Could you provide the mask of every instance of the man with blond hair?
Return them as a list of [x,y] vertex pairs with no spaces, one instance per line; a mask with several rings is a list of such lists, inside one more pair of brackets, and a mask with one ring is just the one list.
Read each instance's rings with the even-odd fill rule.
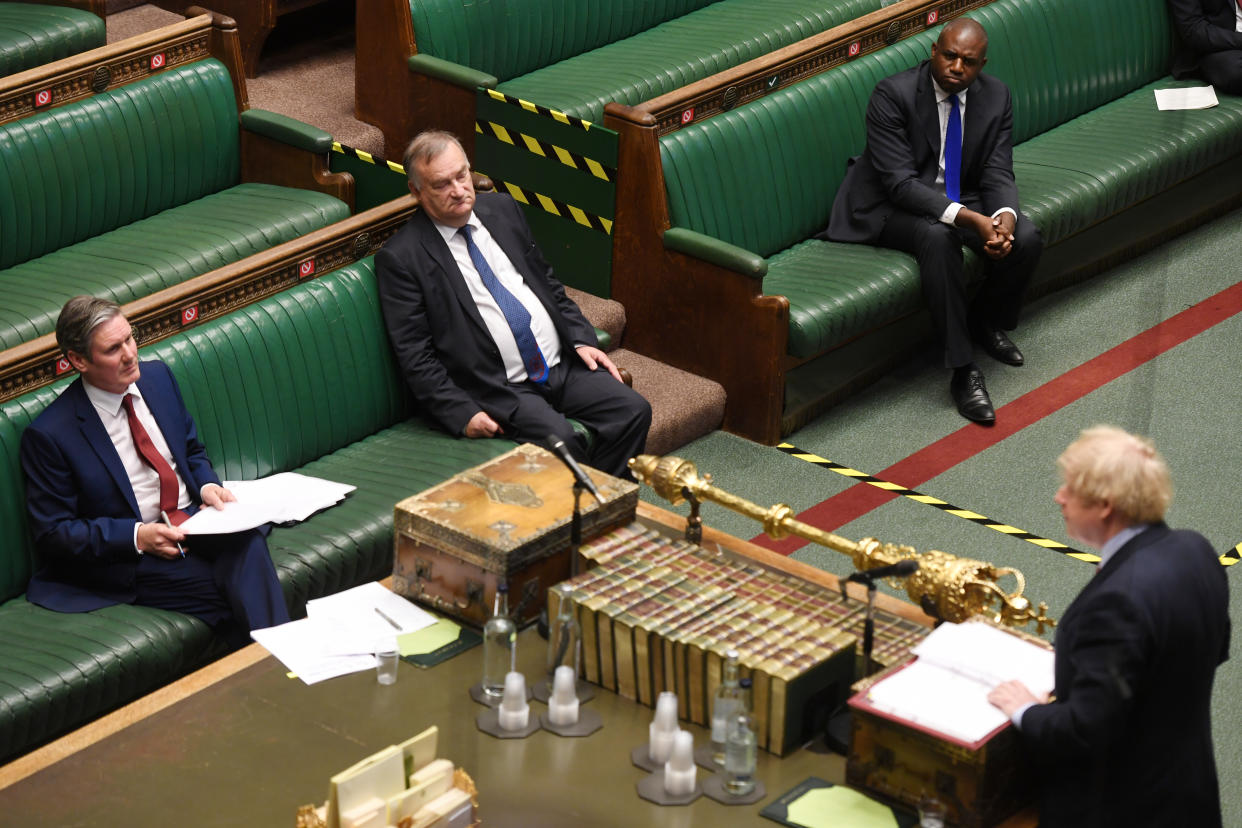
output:
[[1194,531],[1170,529],[1163,520],[1173,492],[1168,467],[1150,441],[1109,425],[1088,429],[1057,459],[1063,482],[1056,495],[1070,537],[1100,549],[1099,570],[1065,612],[1056,635],[1055,688],[1052,700],[1037,699],[1020,681],[1003,682],[988,697],[1017,725],[1041,775],[1040,828],[1063,826],[1221,826],[1221,812],[1209,717],[1215,668],[1229,656],[1228,587],[1222,567],[1206,539]]

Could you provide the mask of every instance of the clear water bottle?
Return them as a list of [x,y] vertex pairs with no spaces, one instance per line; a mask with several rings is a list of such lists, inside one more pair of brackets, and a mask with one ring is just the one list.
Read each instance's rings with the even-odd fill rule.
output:
[[727,725],[738,709],[740,697],[738,653],[736,649],[726,650],[722,681],[714,694],[711,722],[711,746],[713,763],[719,767],[724,767],[726,735]]
[[549,628],[547,658],[547,673],[550,689],[557,667],[564,665],[571,667],[576,678],[581,676],[581,629],[571,596],[571,590],[563,584],[552,587],[558,596],[556,613],[549,621]]
[[737,710],[727,723],[724,764],[725,776],[724,789],[734,796],[745,796],[755,789],[755,773],[757,758],[757,740],[754,722],[750,709],[750,695],[751,679],[740,679],[740,698]]
[[509,616],[507,584],[502,584],[497,587],[492,615],[484,625],[483,638],[484,665],[481,685],[486,698],[499,700],[503,696],[506,674],[514,670],[515,656],[516,624]]

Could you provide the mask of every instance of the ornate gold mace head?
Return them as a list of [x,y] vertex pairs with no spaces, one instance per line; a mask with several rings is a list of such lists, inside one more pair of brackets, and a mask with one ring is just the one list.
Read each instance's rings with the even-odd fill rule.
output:
[[[1024,595],[1025,579],[1019,570],[955,556],[935,550],[920,554],[913,547],[883,543],[871,538],[854,542],[796,520],[792,508],[782,503],[767,509],[715,487],[709,475],[700,475],[694,464],[676,456],[639,455],[628,462],[636,478],[672,504],[682,503],[688,494],[701,501],[710,500],[760,522],[767,534],[775,539],[793,535],[849,555],[857,569],[866,570],[889,565],[906,558],[918,561],[920,569],[900,582],[892,578],[886,579],[893,588],[902,588],[928,614],[942,620],[957,622],[978,615],[1017,628],[1033,621],[1039,634],[1057,623],[1047,615],[1047,605],[1042,601],[1035,609]],[[1016,589],[1007,593],[997,581],[1010,575],[1016,580]]]

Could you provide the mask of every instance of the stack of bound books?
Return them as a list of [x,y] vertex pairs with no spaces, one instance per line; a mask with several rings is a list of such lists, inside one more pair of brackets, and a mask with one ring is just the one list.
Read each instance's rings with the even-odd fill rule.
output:
[[[750,676],[759,746],[780,755],[802,744],[848,695],[855,676],[855,655],[866,606],[807,581],[684,541],[670,539],[637,523],[615,530],[583,546],[580,552],[591,568],[565,583],[582,628],[584,678],[651,707],[662,691],[676,692],[682,717],[703,726],[710,722],[712,699],[720,683],[726,651],[736,649],[740,655],[741,676]],[[877,613],[874,659],[883,666],[902,661],[929,629],[889,613]],[[558,590],[550,592],[550,616],[557,613]]]

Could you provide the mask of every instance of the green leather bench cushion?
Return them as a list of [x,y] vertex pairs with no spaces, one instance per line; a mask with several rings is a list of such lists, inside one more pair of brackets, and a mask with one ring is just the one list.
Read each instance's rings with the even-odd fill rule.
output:
[[19,596],[0,605],[0,762],[7,761],[32,746],[84,724],[89,719],[127,703],[178,678],[224,651],[207,626],[197,619],[177,613],[120,605],[84,614],[55,613],[36,606]]
[[601,120],[606,103],[613,101],[634,105],[773,51],[880,8],[880,0],[765,0],[761,4],[750,0],[724,0],[621,40],[538,69],[503,83],[500,91],[589,120]]
[[411,17],[418,52],[470,67],[506,80],[622,39],[715,2],[711,0],[478,0],[466,4],[458,0],[410,0]]
[[105,45],[106,31],[103,19],[87,11],[64,7],[28,3],[6,2],[0,4],[0,77],[30,69],[75,54]]
[[238,184],[240,174],[238,117],[231,79],[225,66],[213,58],[173,68],[95,96],[0,125],[0,243],[0,270]]
[[56,317],[67,298],[83,293],[106,296],[122,304],[202,274],[349,217],[349,206],[335,197],[312,191],[255,183],[244,183],[165,210],[158,214],[0,271],[0,292],[6,299],[0,310],[0,347],[11,347],[54,330]]

